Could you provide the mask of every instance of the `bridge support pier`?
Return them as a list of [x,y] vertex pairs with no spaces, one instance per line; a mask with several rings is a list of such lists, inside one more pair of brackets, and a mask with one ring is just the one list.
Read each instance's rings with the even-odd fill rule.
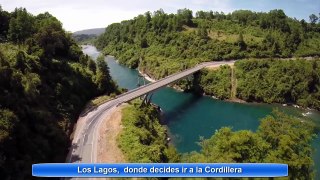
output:
[[148,106],[150,104],[153,94],[154,93],[147,93],[144,97],[142,102],[140,106],[141,107],[145,105]]

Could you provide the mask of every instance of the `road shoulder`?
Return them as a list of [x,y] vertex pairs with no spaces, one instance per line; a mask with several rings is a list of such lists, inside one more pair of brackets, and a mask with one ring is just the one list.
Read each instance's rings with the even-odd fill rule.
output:
[[122,115],[122,110],[126,105],[127,104],[122,104],[122,105],[111,110],[110,115],[106,117],[105,118],[101,124],[99,128],[99,131],[97,147],[98,152],[97,157],[97,163],[121,163],[125,162],[125,158],[121,150],[118,146],[117,139],[117,137],[120,133],[122,129],[123,128],[121,123]]

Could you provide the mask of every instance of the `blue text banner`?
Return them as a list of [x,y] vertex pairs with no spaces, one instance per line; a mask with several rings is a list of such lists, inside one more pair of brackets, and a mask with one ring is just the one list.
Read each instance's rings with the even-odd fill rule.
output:
[[45,164],[34,164],[32,167],[32,175],[39,177],[283,177],[288,176],[288,165],[284,164],[266,163],[132,163],[110,164],[102,164],[98,163],[96,164],[74,163],[49,163]]

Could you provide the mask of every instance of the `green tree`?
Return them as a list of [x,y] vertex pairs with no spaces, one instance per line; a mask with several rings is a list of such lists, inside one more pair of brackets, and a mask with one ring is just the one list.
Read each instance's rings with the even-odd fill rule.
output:
[[206,17],[206,12],[202,11],[197,11],[196,14],[196,18],[203,19],[207,18]]
[[90,71],[94,72],[95,75],[96,73],[96,68],[97,70],[96,65],[96,63],[91,59],[90,58],[87,62],[87,67]]
[[33,98],[39,95],[39,91],[38,86],[41,85],[41,81],[39,75],[35,73],[28,73],[24,76],[23,77],[21,82],[24,88],[24,93],[25,91],[26,96]]
[[8,38],[13,41],[18,43],[22,43],[23,42],[32,35],[35,31],[34,20],[33,16],[29,13],[27,12],[25,8],[16,8],[14,12],[13,11],[13,16],[10,20],[8,34]]
[[105,57],[102,55],[100,55],[97,59],[97,66],[96,75],[96,79],[95,81],[98,87],[98,89],[100,92],[109,94],[115,90],[115,86],[109,73],[109,68],[105,60]]
[[151,20],[151,13],[149,11],[145,13],[145,15],[147,23],[149,23]]
[[[14,113],[10,111],[5,109],[5,110],[0,109],[0,143],[2,143],[8,136],[12,136],[11,134],[14,127],[18,120],[18,119]],[[0,153],[0,157],[2,156],[1,152],[3,152],[3,149],[1,149]],[[1,165],[3,160],[1,157],[0,164]]]
[[[37,43],[44,51],[46,56],[54,57],[55,56],[64,56],[68,55],[69,49],[69,44],[67,44],[67,38],[63,29],[62,28],[62,24],[55,17],[51,17],[49,15],[42,17],[40,22],[39,23],[39,29],[35,36]],[[73,55],[75,54],[70,53]]]
[[243,33],[241,32],[240,32],[237,42],[239,47],[240,47],[241,50],[244,50],[248,47],[247,46],[245,42],[243,37]]
[[314,24],[318,21],[318,17],[314,14],[312,14],[309,16],[310,22],[310,23]]
[[201,27],[199,27],[197,33],[199,37],[203,39],[207,39],[208,37],[208,35],[207,28],[203,26]]
[[279,57],[281,53],[281,50],[278,42],[276,41],[275,40],[272,46],[272,49],[273,57]]
[[16,56],[15,68],[16,68],[22,71],[23,72],[26,70],[27,66],[25,54],[23,51],[19,51]]
[[7,35],[9,27],[10,18],[10,14],[6,11],[2,10],[1,4],[0,6],[0,42],[5,40],[6,38],[7,40]]
[[232,18],[237,21],[241,24],[243,25],[247,25],[248,22],[252,22],[257,19],[257,17],[255,13],[251,11],[247,10],[239,10],[232,12]]
[[146,38],[142,38],[140,43],[140,47],[143,48],[147,48],[148,47],[148,43]]
[[275,109],[272,114],[273,115],[268,116],[262,120],[257,133],[262,138],[269,144],[271,148],[267,152],[264,162],[277,163],[284,163],[289,165],[289,176],[299,179],[310,179],[314,176],[313,171],[313,167],[314,163],[312,159],[312,150],[311,143],[314,136],[313,135],[314,132],[313,127],[309,122],[301,123],[301,120],[285,114]]
[[192,17],[193,19],[192,11],[188,9],[184,8],[186,9],[179,9],[177,12],[177,16],[178,18],[182,23],[183,24],[190,26],[193,26]]

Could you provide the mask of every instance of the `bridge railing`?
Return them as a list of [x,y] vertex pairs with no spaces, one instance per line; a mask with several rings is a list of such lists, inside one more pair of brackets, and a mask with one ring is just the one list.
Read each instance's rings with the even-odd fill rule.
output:
[[198,66],[203,66],[200,64],[196,66],[192,68],[191,68],[178,72],[172,74],[156,81],[155,82],[151,82],[145,85],[137,87],[138,88],[133,89],[122,94],[115,97],[117,98],[121,97],[125,95],[136,91],[145,87],[150,86],[156,83],[158,83],[172,77],[184,72],[188,71],[194,68],[198,68]]

